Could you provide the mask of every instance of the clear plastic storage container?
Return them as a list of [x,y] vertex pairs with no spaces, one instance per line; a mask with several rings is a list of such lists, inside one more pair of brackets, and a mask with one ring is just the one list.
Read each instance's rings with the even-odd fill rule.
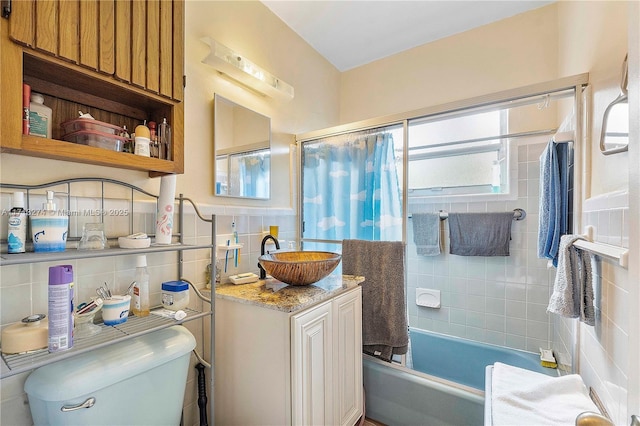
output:
[[165,308],[176,311],[186,308],[189,302],[189,285],[184,281],[171,281],[162,283],[162,304]]
[[112,135],[120,135],[124,132],[124,128],[104,122],[88,118],[76,118],[62,123],[61,126],[63,130],[63,134],[69,134],[78,131],[96,131]]
[[92,130],[80,130],[63,136],[63,140],[76,143],[102,148],[114,151],[122,151],[124,144],[128,139],[117,135],[104,133]]

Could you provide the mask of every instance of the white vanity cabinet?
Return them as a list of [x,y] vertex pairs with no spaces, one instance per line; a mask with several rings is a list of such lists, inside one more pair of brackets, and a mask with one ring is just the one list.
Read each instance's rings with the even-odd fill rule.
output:
[[361,288],[357,286],[300,311],[285,312],[221,298],[216,299],[215,424],[220,425],[255,425],[259,424],[296,425],[354,425],[362,415],[363,395],[361,340],[362,320],[361,309],[362,299]]

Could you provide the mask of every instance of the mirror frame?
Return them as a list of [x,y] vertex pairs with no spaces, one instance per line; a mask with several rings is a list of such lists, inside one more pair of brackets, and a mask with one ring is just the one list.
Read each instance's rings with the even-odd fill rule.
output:
[[[249,154],[253,154],[259,151],[268,150],[270,155],[272,134],[271,129],[271,118],[250,109],[214,92],[213,136],[214,160],[214,196],[240,199],[269,200],[271,197],[271,167],[269,164],[269,185],[267,197],[255,197],[239,195],[219,194],[217,189],[218,185],[218,163],[219,157],[225,157],[229,158],[232,156],[244,153]],[[223,102],[232,106],[243,110],[267,121],[268,125],[268,135],[266,140],[244,144],[238,147],[235,146],[219,149],[217,147],[220,136],[218,132],[218,120],[222,119],[219,115],[219,102]]]
[[[607,126],[609,115],[613,107],[621,103],[628,103],[628,53],[623,60],[621,72],[620,91],[621,91],[617,98],[608,105],[603,115],[600,139],[600,150],[603,155],[608,155],[628,151],[628,136],[627,139],[627,145],[607,150],[605,142],[607,130]],[[629,116],[627,113],[627,120],[629,120]]]
[[[603,123],[601,131],[600,142],[600,150],[602,154],[607,155],[628,151],[628,136],[627,139],[627,145],[614,148],[607,148],[605,142],[607,131],[608,120],[611,110],[617,105],[628,102],[628,98],[626,94],[621,94],[613,101],[608,105],[603,115]],[[628,113],[627,115],[627,121],[628,119]]]

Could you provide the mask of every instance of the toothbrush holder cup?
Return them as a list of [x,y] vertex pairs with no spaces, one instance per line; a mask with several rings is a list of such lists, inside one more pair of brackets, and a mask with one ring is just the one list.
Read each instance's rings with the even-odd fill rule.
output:
[[110,326],[117,325],[126,322],[129,314],[131,297],[130,295],[125,295],[123,296],[114,296],[110,299],[106,299],[103,301],[102,316],[104,324]]

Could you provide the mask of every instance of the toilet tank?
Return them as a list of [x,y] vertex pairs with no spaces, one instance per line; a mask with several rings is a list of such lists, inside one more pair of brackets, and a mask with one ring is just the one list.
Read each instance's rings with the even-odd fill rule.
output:
[[34,425],[178,425],[180,421],[191,350],[196,346],[195,338],[183,326],[174,326],[125,341],[117,343],[56,362],[34,370],[25,381],[25,391],[28,397]]

